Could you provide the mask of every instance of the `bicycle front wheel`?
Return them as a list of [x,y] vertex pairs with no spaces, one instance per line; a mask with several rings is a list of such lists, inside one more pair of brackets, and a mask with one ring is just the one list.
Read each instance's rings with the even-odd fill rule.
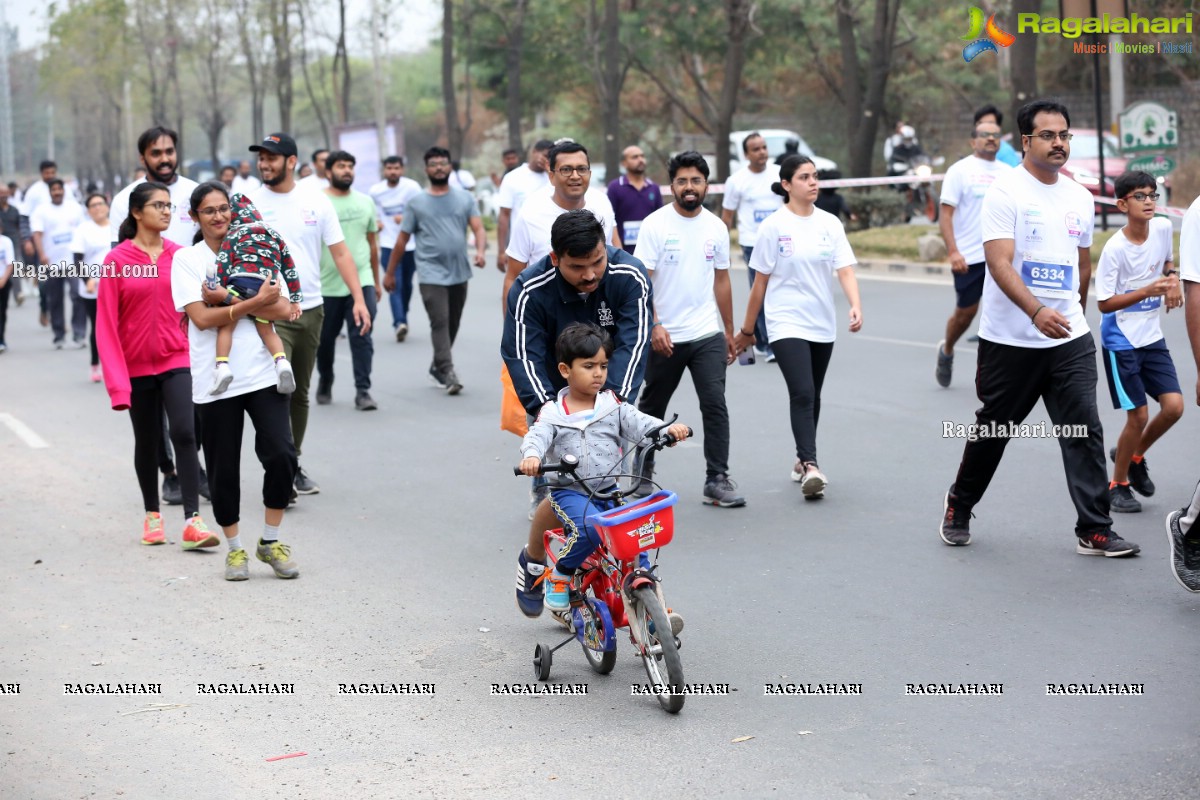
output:
[[670,713],[678,713],[683,707],[685,698],[683,693],[684,679],[682,664],[666,610],[661,603],[652,586],[643,586],[633,592],[630,624],[637,627],[636,638],[640,640],[642,645],[641,657],[648,677],[663,708]]

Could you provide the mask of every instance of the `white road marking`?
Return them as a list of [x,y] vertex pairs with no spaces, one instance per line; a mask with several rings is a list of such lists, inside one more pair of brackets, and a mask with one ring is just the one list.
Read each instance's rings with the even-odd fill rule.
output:
[[0,413],[0,423],[2,423],[27,445],[32,448],[37,449],[50,447],[50,445],[30,428],[22,422],[10,414],[6,413]]
[[[921,348],[924,349],[935,349],[937,346],[937,342],[920,342],[916,341],[872,336],[860,334],[850,334],[847,338],[851,340],[855,339],[883,343]],[[975,353],[975,349],[966,347],[956,346],[955,351],[956,354],[960,352]]]

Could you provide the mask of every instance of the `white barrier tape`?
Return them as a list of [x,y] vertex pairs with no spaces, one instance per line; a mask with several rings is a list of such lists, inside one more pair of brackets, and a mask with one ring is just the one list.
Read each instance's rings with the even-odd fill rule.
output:
[[[1167,206],[1161,206],[1155,208],[1156,214],[1164,216],[1179,218],[1183,218],[1186,213],[1186,209]],[[1094,197],[1096,203],[1112,206],[1116,206],[1117,202],[1116,199],[1107,197]]]

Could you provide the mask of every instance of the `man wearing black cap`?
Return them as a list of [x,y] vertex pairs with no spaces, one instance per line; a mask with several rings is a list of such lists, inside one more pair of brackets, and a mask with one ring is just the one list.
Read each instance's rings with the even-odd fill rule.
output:
[[[264,222],[280,234],[287,244],[300,277],[303,299],[301,303],[302,316],[294,322],[277,322],[276,327],[295,373],[296,389],[291,398],[291,424],[298,457],[308,422],[309,388],[323,321],[323,300],[320,276],[321,245],[328,247],[336,268],[349,289],[353,300],[352,314],[361,334],[370,331],[371,323],[355,264],[346,244],[337,215],[327,196],[306,186],[298,186],[294,178],[297,156],[296,142],[286,133],[273,133],[249,150],[258,154],[257,165],[263,185],[248,195],[260,212]],[[316,494],[320,487],[298,467],[294,487],[298,494]]]

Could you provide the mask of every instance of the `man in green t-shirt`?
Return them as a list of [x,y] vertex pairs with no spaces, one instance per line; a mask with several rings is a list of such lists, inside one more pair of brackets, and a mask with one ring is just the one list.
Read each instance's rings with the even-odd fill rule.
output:
[[[350,290],[337,271],[328,248],[323,247],[321,259],[321,283],[324,306],[324,319],[317,355],[318,384],[317,403],[323,405],[332,402],[331,392],[334,379],[334,356],[337,339],[343,328],[347,330],[352,360],[355,386],[355,407],[360,410],[375,410],[378,406],[369,394],[373,352],[371,333],[361,334],[353,322]],[[346,151],[333,151],[326,157],[326,171],[330,185],[325,191],[338,217],[348,247],[357,268],[365,303],[373,322],[376,314],[379,277],[378,225],[374,201],[367,195],[350,188],[354,180],[355,157]]]

